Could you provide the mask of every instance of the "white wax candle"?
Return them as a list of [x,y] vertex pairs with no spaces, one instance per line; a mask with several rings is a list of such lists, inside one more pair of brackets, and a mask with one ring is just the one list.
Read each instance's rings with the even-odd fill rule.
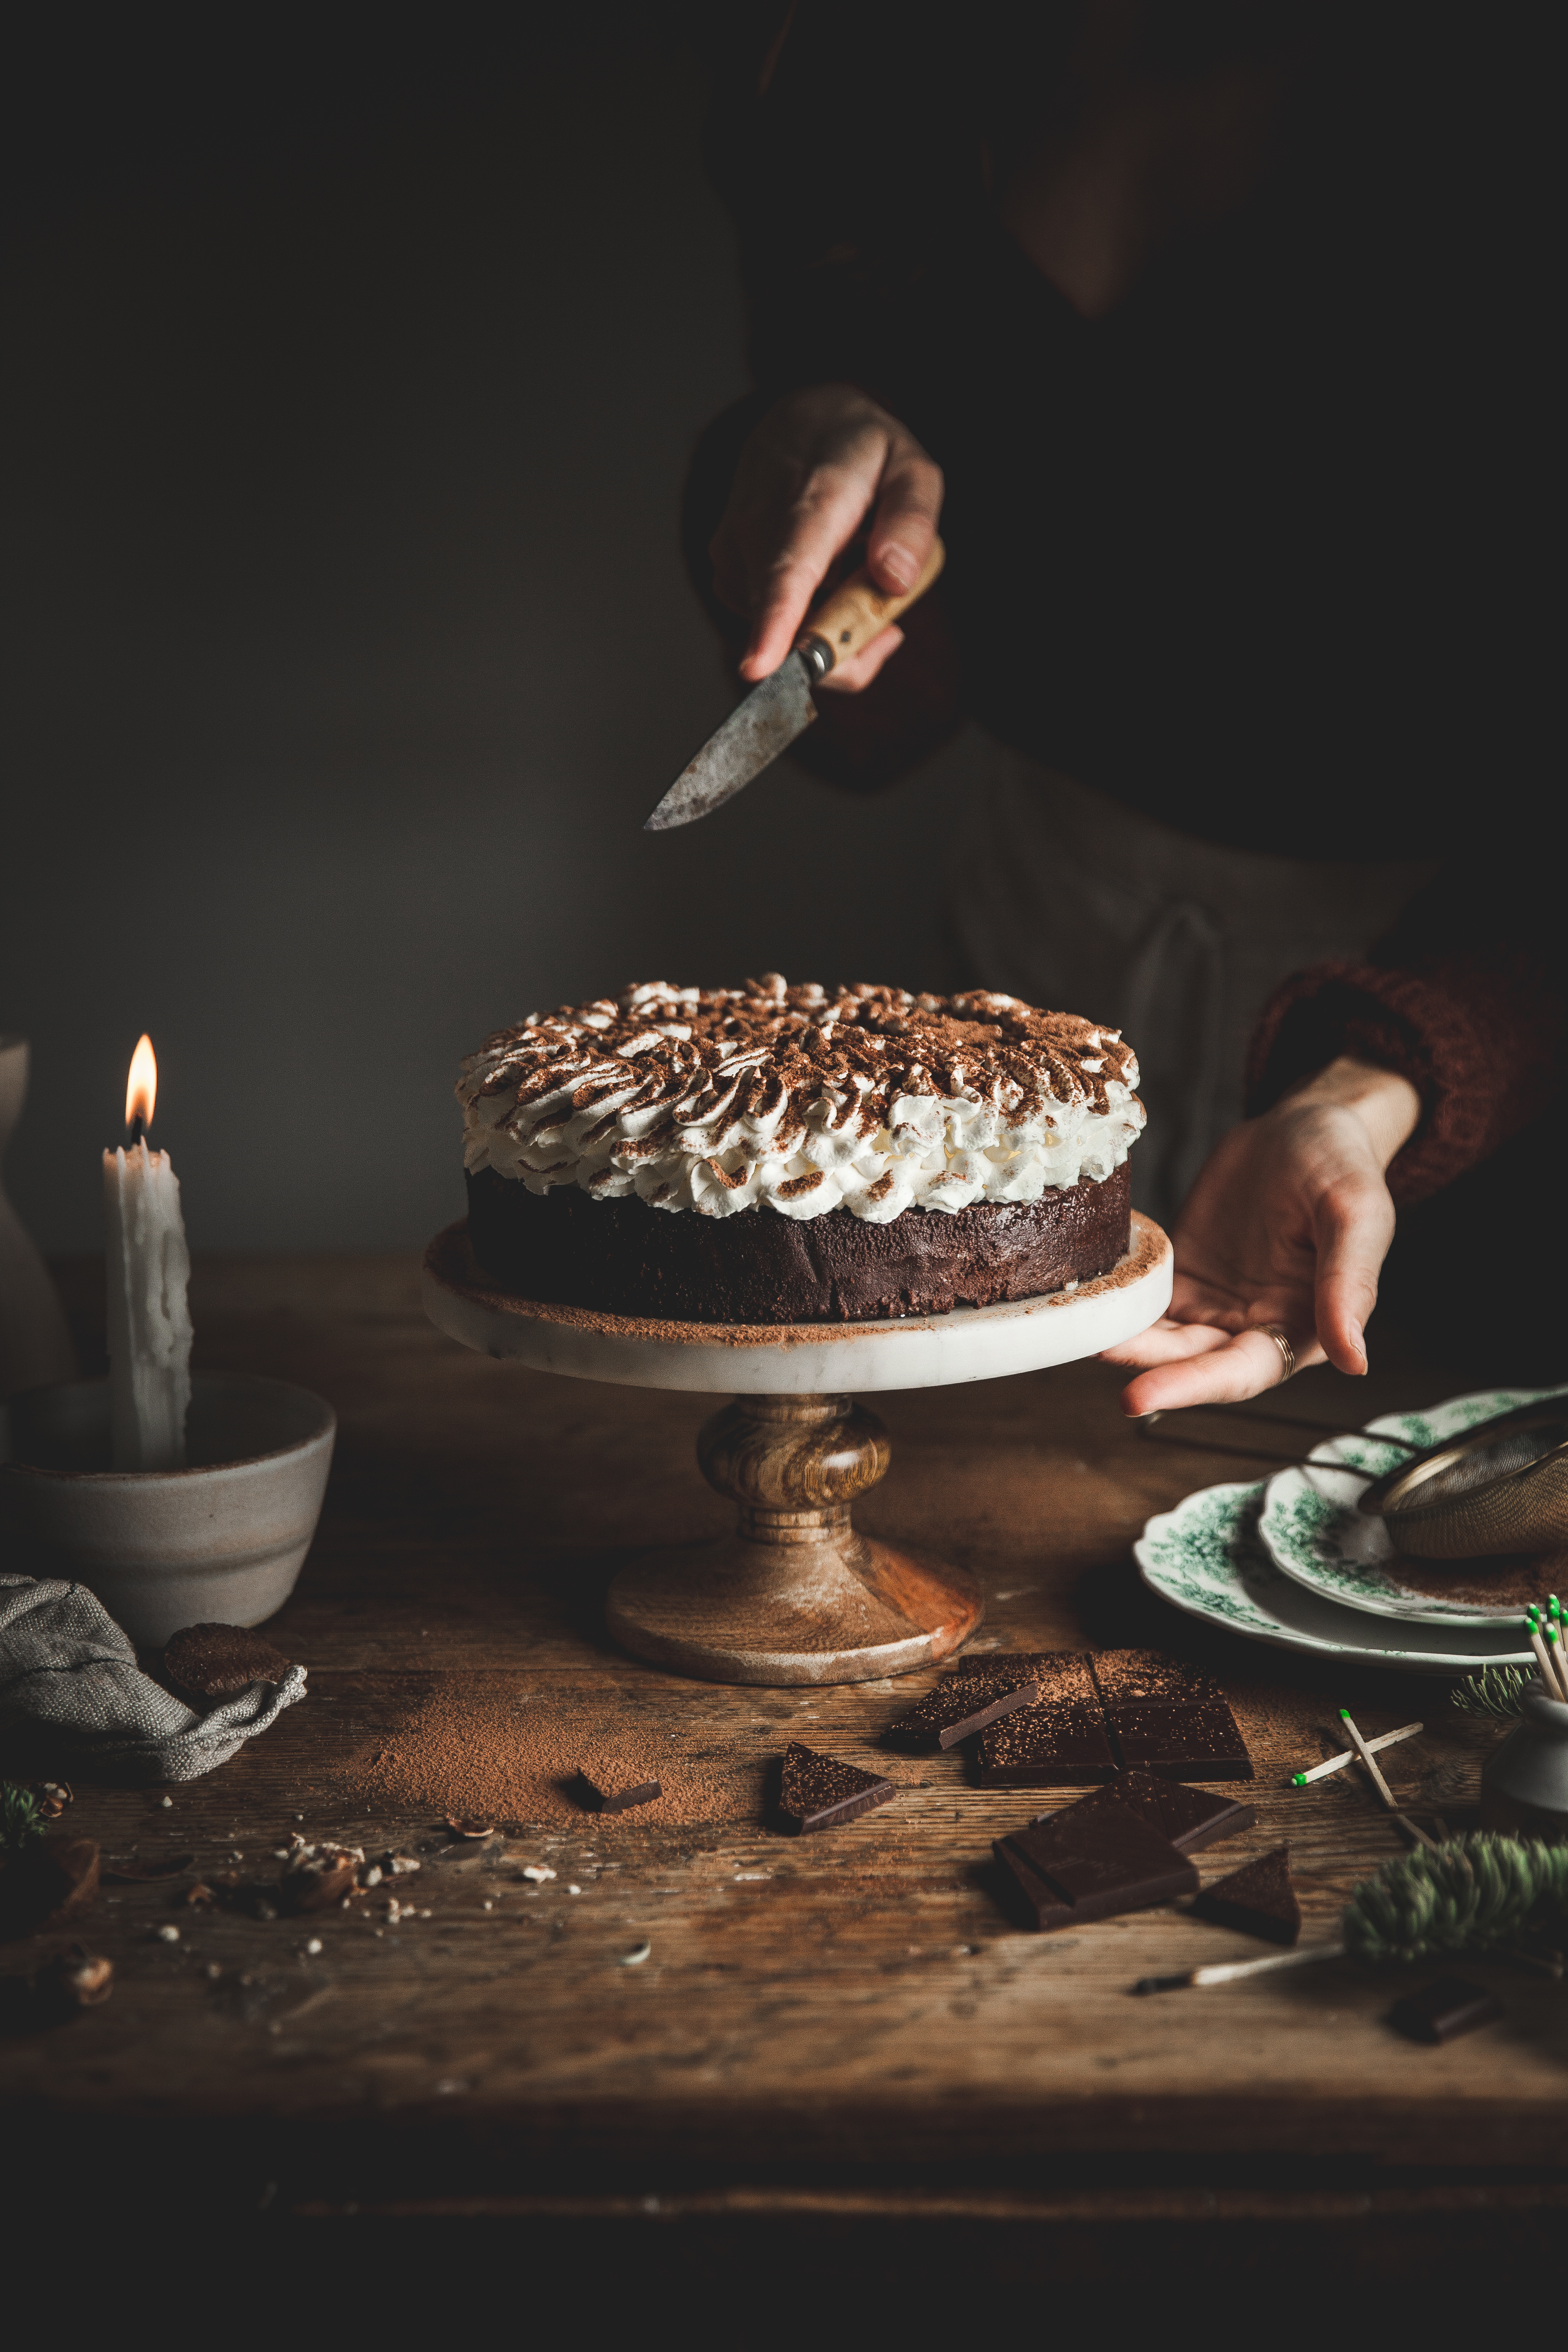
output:
[[185,1465],[185,1422],[190,1395],[189,1360],[193,1335],[187,1303],[189,1259],[180,1207],[179,1187],[167,1151],[150,1152],[144,1141],[103,1154],[106,1223],[112,1467],[120,1470],[178,1469]]

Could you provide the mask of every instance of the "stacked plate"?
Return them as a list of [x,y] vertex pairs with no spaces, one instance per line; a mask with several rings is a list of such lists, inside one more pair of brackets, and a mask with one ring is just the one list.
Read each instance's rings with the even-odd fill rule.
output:
[[[1360,1514],[1356,1502],[1369,1482],[1353,1470],[1380,1474],[1410,1458],[1406,1448],[1438,1444],[1495,1416],[1568,1390],[1497,1390],[1453,1399],[1425,1412],[1388,1415],[1369,1424],[1369,1434],[1330,1437],[1312,1448],[1313,1465],[1284,1470],[1266,1483],[1213,1486],[1151,1519],[1134,1550],[1144,1583],[1181,1611],[1234,1632],[1292,1651],[1352,1658],[1397,1670],[1454,1676],[1500,1663],[1531,1664],[1534,1659],[1521,1629],[1521,1601],[1439,1598],[1401,1580],[1401,1570],[1425,1570],[1426,1563],[1405,1563],[1394,1550],[1381,1521]],[[1378,1432],[1405,1442],[1399,1447],[1378,1444]]]

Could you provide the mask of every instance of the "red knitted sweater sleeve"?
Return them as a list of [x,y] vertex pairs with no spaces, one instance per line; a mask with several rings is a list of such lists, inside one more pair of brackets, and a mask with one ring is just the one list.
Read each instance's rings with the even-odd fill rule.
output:
[[1568,997],[1559,939],[1562,925],[1547,888],[1471,870],[1446,874],[1417,898],[1364,964],[1325,963],[1290,976],[1268,1002],[1248,1051],[1247,1115],[1267,1109],[1297,1083],[1345,1054],[1397,1072],[1415,1084],[1424,1104],[1420,1125],[1388,1170],[1390,1188],[1397,1202],[1409,1204],[1442,1189],[1552,1108],[1563,1087]]

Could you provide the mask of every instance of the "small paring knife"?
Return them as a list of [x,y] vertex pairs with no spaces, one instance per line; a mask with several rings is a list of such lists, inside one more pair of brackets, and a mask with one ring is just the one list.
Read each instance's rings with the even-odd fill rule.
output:
[[683,772],[646,822],[644,830],[659,831],[684,825],[717,809],[772,764],[818,715],[810,689],[840,663],[853,657],[925,593],[942,570],[946,551],[938,537],[912,589],[901,594],[884,593],[862,569],[827,597],[779,668],[754,688]]

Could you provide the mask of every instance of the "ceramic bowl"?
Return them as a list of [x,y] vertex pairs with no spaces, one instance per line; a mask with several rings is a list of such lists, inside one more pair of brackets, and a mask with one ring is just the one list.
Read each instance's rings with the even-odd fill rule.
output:
[[1568,1843],[1568,1703],[1552,1698],[1538,1681],[1521,1691],[1521,1723],[1489,1757],[1482,1771],[1480,1810],[1482,1827],[1517,1836],[1534,1837],[1552,1843]]
[[25,1573],[77,1580],[91,1589],[134,1643],[159,1646],[184,1626],[206,1621],[256,1626],[279,1611],[292,1591],[316,1528],[332,1453],[336,1424],[333,1408],[316,1393],[280,1381],[247,1374],[196,1373],[187,1426],[188,1467],[169,1472],[121,1472],[109,1468],[109,1381],[77,1381],[25,1392],[0,1408],[0,1532],[5,1566]]

